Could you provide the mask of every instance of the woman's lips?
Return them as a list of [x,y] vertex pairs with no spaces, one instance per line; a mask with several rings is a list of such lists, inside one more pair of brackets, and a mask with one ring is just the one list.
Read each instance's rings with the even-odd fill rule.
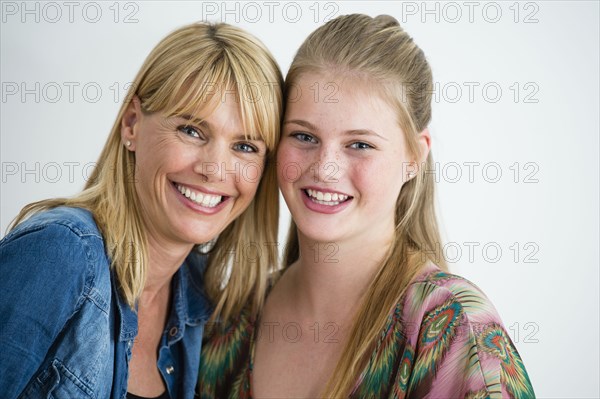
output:
[[204,191],[200,191],[195,187],[190,186],[179,183],[173,182],[172,186],[176,192],[178,199],[189,208],[204,214],[213,214],[219,212],[225,205],[231,197],[227,196],[211,194]]

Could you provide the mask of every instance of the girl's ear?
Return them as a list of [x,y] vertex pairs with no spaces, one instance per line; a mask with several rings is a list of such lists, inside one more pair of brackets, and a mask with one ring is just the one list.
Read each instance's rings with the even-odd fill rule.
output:
[[419,133],[417,138],[419,149],[419,159],[416,159],[420,166],[425,162],[427,158],[431,148],[431,139],[430,134],[428,128],[426,128]]
[[418,154],[417,158],[410,162],[405,166],[405,170],[406,180],[407,181],[415,177],[419,172],[421,168],[425,166],[425,162],[430,151],[431,141],[430,134],[428,128],[426,128],[418,134],[417,137]]

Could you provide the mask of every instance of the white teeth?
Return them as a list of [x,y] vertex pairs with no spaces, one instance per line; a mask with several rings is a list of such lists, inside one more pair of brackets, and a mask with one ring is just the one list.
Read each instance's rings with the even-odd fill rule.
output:
[[347,195],[335,193],[326,193],[310,189],[305,190],[309,196],[315,202],[323,205],[334,206],[348,199]]
[[205,194],[198,192],[193,191],[189,188],[179,184],[175,185],[180,193],[181,193],[195,203],[199,204],[204,207],[208,207],[210,208],[214,207],[222,201],[222,196],[218,196]]
[[339,204],[339,202],[335,201],[334,202],[330,202],[315,200],[316,203],[323,205],[334,206]]

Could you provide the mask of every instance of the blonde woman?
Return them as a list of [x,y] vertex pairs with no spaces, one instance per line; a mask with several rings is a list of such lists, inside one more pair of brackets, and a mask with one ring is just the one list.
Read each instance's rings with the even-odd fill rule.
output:
[[216,325],[202,349],[199,393],[202,398],[346,398],[435,398],[534,397],[533,390],[519,355],[488,298],[472,283],[446,271],[446,265],[431,252],[440,241],[433,203],[433,174],[425,172],[432,165],[431,140],[427,127],[431,117],[432,74],[423,53],[392,16],[347,15],[336,18],[312,33],[300,48],[286,77],[287,103],[278,153],[278,180],[294,222],[287,245],[282,274],[271,289],[261,313],[249,309],[222,326]]
[[[262,248],[263,258],[253,261],[234,256],[253,242],[274,242],[277,236],[277,190],[273,156],[279,137],[282,109],[282,77],[275,60],[259,40],[240,29],[224,24],[197,23],[178,29],[162,40],[148,56],[123,104],[95,169],[83,192],[73,198],[44,200],[27,206],[18,215],[8,235],[0,242],[1,296],[0,307],[3,370],[0,379],[2,398],[62,397],[67,398],[191,398],[196,384],[203,329],[213,310],[226,315],[249,303],[260,308],[270,266],[277,261],[272,247]],[[233,273],[226,290],[220,285],[225,271]]]

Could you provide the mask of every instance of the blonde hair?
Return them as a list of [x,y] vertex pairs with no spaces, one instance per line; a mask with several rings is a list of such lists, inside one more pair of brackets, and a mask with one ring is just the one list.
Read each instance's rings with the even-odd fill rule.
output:
[[[35,212],[62,205],[85,208],[91,211],[102,234],[123,295],[129,305],[133,307],[144,287],[148,264],[147,241],[132,177],[135,176],[135,153],[124,149],[121,136],[121,121],[129,104],[135,96],[139,97],[144,111],[172,116],[192,115],[205,107],[224,91],[237,97],[244,126],[249,135],[260,136],[266,144],[267,153],[263,174],[255,197],[245,211],[222,232],[211,247],[204,283],[207,293],[215,305],[215,314],[225,318],[237,312],[250,301],[257,312],[262,306],[268,273],[277,261],[277,249],[267,244],[276,242],[278,222],[278,199],[274,155],[278,143],[282,113],[282,75],[274,58],[260,41],[243,30],[223,23],[213,24],[200,22],[182,27],[165,37],[149,54],[129,90],[96,166],[83,191],[75,197],[44,200],[25,206],[12,223],[12,228]],[[252,258],[242,255],[249,245],[264,245],[259,256]],[[223,288],[224,278],[230,271],[232,276]]]
[[[286,96],[304,73],[335,73],[338,77],[345,73],[372,83],[372,87],[396,109],[400,126],[405,135],[408,148],[412,155],[418,159],[417,134],[427,127],[431,118],[431,96],[433,84],[431,71],[424,54],[393,17],[383,15],[373,18],[366,15],[355,14],[337,17],[315,31],[306,39],[295,56],[286,78]],[[447,268],[445,260],[432,257],[430,250],[440,244],[440,236],[434,209],[434,182],[432,174],[424,173],[434,165],[430,152],[424,165],[420,166],[417,176],[404,184],[397,200],[395,219],[396,226],[394,242],[371,283],[356,314],[349,338],[323,395],[327,397],[347,397],[355,385],[360,373],[364,369],[386,323],[389,313],[426,262],[431,259],[443,269]],[[290,265],[300,257],[296,226],[292,223],[284,256],[284,268]]]

